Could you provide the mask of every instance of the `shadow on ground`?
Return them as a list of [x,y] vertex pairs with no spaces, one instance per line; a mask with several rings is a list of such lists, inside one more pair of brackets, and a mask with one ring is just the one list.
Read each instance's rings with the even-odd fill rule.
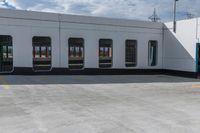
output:
[[3,85],[30,85],[45,84],[43,85],[50,84],[115,84],[134,83],[172,83],[191,82],[200,82],[200,79],[196,79],[188,78],[178,77],[163,75],[116,75],[112,76],[110,75],[104,76],[106,75],[101,76],[97,75],[99,76],[0,76],[0,84]]

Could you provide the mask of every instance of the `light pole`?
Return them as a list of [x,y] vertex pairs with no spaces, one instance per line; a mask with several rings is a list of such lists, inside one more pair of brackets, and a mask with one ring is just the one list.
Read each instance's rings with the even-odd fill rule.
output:
[[174,0],[174,15],[173,26],[173,30],[176,34],[176,4],[178,0]]

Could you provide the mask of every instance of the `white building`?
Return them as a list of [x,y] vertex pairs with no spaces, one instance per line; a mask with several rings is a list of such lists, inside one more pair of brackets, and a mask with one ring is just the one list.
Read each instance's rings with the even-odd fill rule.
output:
[[177,33],[175,34],[169,30],[172,28],[171,22],[166,24],[132,20],[115,19],[95,17],[79,16],[37,12],[0,9],[0,73],[13,74],[160,74],[162,73],[196,77],[198,73],[199,64],[198,61],[199,56],[197,45],[200,31],[198,19],[187,20],[178,22]]

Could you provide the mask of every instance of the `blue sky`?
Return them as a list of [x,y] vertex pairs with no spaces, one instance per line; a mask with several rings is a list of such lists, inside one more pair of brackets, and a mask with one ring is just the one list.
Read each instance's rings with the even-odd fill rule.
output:
[[[0,0],[0,7],[3,8],[16,9],[27,10],[38,11],[51,12],[71,14],[85,15],[94,16],[108,17],[117,18],[137,19],[144,20],[148,20],[148,17],[152,15],[154,8],[156,8],[159,16],[164,22],[167,21],[171,21],[173,16],[173,1],[175,0]],[[193,14],[196,16],[200,16],[200,0],[179,0],[177,7],[178,13],[178,19],[183,19],[187,18],[187,14],[188,12]]]

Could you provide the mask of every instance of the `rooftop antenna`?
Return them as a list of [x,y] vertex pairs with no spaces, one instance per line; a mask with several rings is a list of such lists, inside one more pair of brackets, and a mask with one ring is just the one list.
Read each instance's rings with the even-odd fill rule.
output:
[[159,22],[157,21],[161,20],[158,16],[156,10],[156,8],[154,8],[154,10],[153,15],[148,18],[153,22]]
[[189,12],[187,12],[186,15],[188,19],[191,19],[195,17],[195,15]]

